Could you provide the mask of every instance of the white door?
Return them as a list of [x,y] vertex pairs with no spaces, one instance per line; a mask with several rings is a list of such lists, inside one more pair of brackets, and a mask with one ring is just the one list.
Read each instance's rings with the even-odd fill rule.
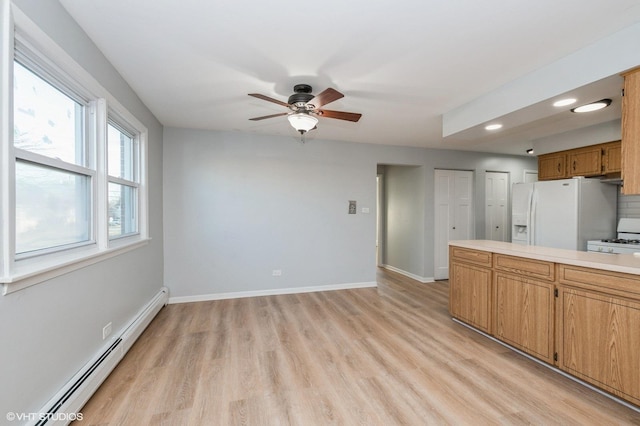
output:
[[508,241],[508,200],[509,174],[506,172],[486,172],[485,185],[485,238],[489,240],[502,241]]
[[449,270],[448,241],[474,239],[473,189],[473,171],[447,170],[435,170],[435,181],[434,202],[435,208],[434,279],[447,279]]

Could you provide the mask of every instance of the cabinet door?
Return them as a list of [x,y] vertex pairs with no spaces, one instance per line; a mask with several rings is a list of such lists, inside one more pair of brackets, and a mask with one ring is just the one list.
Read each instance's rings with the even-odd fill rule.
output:
[[624,75],[624,95],[622,100],[622,177],[624,184],[622,188],[622,194],[640,194],[640,68],[637,68]]
[[603,173],[606,174],[612,173],[616,173],[621,171],[621,141],[609,143],[603,145]]
[[517,348],[549,363],[553,363],[554,345],[554,287],[553,283],[527,279],[522,276],[496,272],[494,280],[494,294],[495,322],[494,329],[495,337]]
[[565,153],[553,153],[539,156],[538,159],[538,180],[543,180],[560,179],[567,176],[565,164],[567,158]]
[[479,267],[467,264],[455,262],[451,262],[450,273],[450,312],[452,316],[461,320],[487,333],[491,333],[491,279],[492,273],[491,269]]
[[602,153],[599,145],[594,147],[587,147],[582,149],[578,149],[570,151],[568,158],[569,176],[597,176],[602,174],[602,167],[601,165]]
[[559,368],[636,404],[640,404],[640,303],[616,297],[560,286],[559,291],[558,309],[559,357]]

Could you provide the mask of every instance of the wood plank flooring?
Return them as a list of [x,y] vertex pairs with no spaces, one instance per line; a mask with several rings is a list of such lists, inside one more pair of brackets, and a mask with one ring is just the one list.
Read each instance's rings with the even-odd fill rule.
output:
[[481,425],[617,425],[640,424],[640,414],[533,362],[452,321],[447,311],[448,282],[423,284],[385,270],[378,271],[378,288],[347,290],[169,305],[163,309],[84,408],[82,425]]

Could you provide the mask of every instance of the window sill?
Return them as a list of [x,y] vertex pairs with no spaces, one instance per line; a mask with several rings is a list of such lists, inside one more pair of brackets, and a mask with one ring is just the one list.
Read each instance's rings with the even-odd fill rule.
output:
[[148,244],[150,238],[141,239],[104,250],[100,250],[96,248],[74,253],[70,253],[36,262],[32,262],[20,265],[20,261],[16,262],[14,270],[9,276],[1,277],[0,282],[2,286],[2,294],[6,295],[68,273],[97,263],[133,250]]

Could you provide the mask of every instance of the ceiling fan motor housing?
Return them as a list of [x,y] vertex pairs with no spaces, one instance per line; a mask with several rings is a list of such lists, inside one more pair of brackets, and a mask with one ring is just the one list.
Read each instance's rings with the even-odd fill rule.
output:
[[295,109],[304,107],[307,102],[314,98],[314,95],[311,94],[312,88],[310,85],[304,84],[298,84],[294,86],[294,92],[288,99],[288,103],[293,107],[297,107],[291,109]]

